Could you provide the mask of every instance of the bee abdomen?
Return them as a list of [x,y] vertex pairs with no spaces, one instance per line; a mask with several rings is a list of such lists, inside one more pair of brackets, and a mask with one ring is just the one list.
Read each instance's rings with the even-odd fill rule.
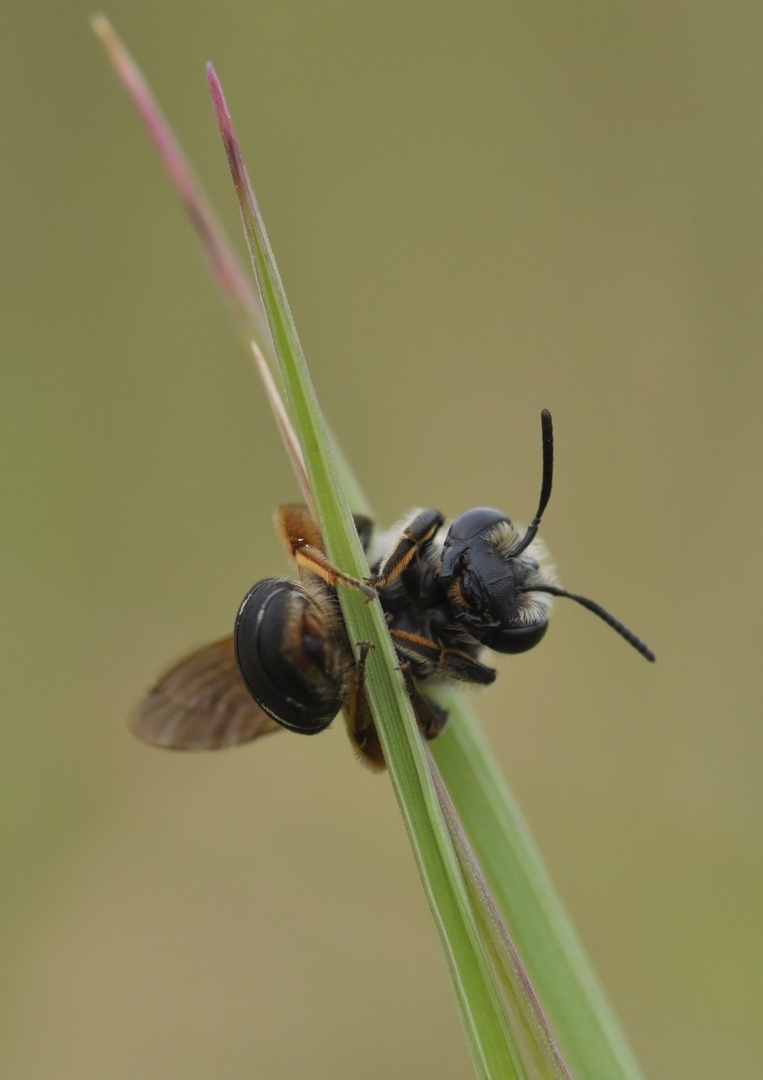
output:
[[344,681],[341,661],[342,647],[336,633],[335,601],[314,587],[309,590],[299,582],[269,578],[257,583],[244,598],[237,616],[234,633],[235,652],[241,674],[252,697],[265,712],[284,727],[301,734],[315,734],[325,729],[339,712],[343,701]]

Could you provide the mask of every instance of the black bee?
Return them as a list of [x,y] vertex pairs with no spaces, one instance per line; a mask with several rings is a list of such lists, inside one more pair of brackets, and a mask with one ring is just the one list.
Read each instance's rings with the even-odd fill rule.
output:
[[484,647],[500,653],[521,653],[537,644],[546,632],[552,596],[569,597],[599,616],[650,662],[654,653],[622,623],[595,602],[562,589],[555,582],[537,531],[552,491],[553,435],[550,412],[541,413],[543,445],[543,476],[538,511],[526,531],[520,532],[503,512],[487,508],[470,509],[448,525],[439,510],[416,510],[391,532],[377,536],[369,519],[356,515],[355,523],[372,571],[368,583],[357,582],[338,571],[325,556],[319,528],[304,507],[288,505],[277,510],[276,525],[290,553],[304,575],[301,582],[270,578],[256,584],[242,602],[232,635],[185,658],[159,681],[140,705],[133,728],[138,736],[153,745],[182,749],[214,749],[246,742],[281,727],[303,734],[318,734],[344,709],[350,736],[362,758],[373,767],[384,767],[383,756],[363,688],[368,645],[360,643],[355,657],[335,592],[338,582],[353,585],[380,600],[406,680],[423,737],[434,738],[445,728],[447,713],[424,695],[420,685],[437,678],[489,686],[497,672],[481,661]]

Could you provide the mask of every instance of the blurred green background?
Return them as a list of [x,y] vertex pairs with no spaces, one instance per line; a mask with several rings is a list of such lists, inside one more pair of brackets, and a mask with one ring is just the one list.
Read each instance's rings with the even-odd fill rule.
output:
[[[384,524],[417,503],[455,514],[475,504],[497,505],[526,522],[536,506],[540,472],[539,409],[553,410],[557,441],[556,487],[543,529],[565,584],[609,606],[657,649],[652,669],[587,613],[561,601],[542,649],[499,661],[500,680],[475,703],[587,947],[649,1078],[751,1077],[760,1071],[763,874],[761,843],[761,391],[763,387],[763,10],[747,3],[633,4],[240,3],[116,0],[106,11],[145,70],[219,211],[238,241],[237,213],[207,94],[202,63],[212,57],[225,85],[323,405]],[[388,783],[356,766],[340,724],[317,740],[282,735],[234,753],[193,757],[152,752],[129,737],[124,721],[157,672],[186,650],[225,632],[252,581],[287,569],[269,520],[276,504],[299,497],[254,374],[151,147],[87,26],[88,5],[6,2],[2,23],[2,384],[0,430],[2,630],[2,1077],[82,1080],[470,1076],[448,979]]]

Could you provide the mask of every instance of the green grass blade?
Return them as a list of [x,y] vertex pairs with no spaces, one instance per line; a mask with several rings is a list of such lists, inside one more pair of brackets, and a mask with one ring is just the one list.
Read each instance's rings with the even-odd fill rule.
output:
[[[368,660],[366,688],[390,772],[452,978],[475,1069],[481,1078],[526,1076],[512,1037],[508,1020],[442,814],[380,604],[366,602],[356,589],[339,587],[340,598],[352,642],[369,641],[374,648]],[[342,570],[360,579],[367,573],[364,557],[332,458],[320,411],[264,226],[241,155],[219,82],[210,68],[210,86],[239,201],[257,279],[311,483],[327,553]]]
[[542,859],[519,808],[486,743],[476,717],[460,695],[447,690],[437,695],[452,716],[447,732],[431,746],[448,789],[513,938],[571,1068],[578,1080],[644,1080],[629,1044],[556,893]]
[[517,1019],[529,1054],[534,1060],[540,1080],[573,1080],[562,1057],[523,963],[504,923],[467,835],[437,765],[433,761],[433,775],[445,818],[485,939],[489,943],[495,968],[514,1015]]

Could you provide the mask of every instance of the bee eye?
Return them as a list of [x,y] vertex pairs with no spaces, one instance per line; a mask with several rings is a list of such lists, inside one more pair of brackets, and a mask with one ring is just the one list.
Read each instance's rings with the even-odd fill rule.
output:
[[547,617],[526,625],[515,625],[502,628],[482,637],[482,643],[497,652],[505,654],[518,654],[529,650],[539,643],[545,634],[548,626]]

